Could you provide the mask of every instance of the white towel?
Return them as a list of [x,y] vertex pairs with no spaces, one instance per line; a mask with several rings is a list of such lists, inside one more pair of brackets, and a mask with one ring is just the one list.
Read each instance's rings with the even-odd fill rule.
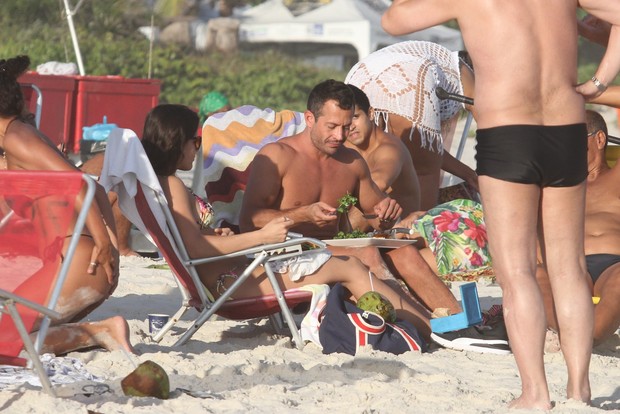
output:
[[163,190],[138,137],[131,129],[116,128],[109,134],[101,176],[98,182],[108,191],[112,190],[117,193],[120,207],[124,215],[144,233],[152,241],[148,231],[141,219],[134,200],[137,190],[137,186],[140,182],[149,205],[160,227],[169,236],[165,215],[152,192],[164,196]]

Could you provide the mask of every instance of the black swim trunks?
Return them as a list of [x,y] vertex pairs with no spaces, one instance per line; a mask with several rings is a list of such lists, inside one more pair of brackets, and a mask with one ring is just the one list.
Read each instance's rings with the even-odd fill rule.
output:
[[586,266],[589,273],[592,279],[593,283],[595,283],[603,272],[611,266],[619,262],[620,262],[620,255],[610,254],[592,254],[586,256]]
[[527,184],[536,184],[540,186],[565,187],[577,185],[584,181],[587,175],[587,131],[585,123],[559,126],[513,125],[482,129],[478,129],[476,151],[477,175],[485,175],[505,181]]

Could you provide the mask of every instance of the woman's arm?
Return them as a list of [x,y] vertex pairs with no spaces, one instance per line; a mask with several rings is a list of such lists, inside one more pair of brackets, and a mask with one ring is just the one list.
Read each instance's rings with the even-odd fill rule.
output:
[[176,224],[190,256],[194,258],[218,256],[257,246],[262,244],[277,243],[286,240],[288,229],[295,223],[285,217],[279,217],[269,222],[260,230],[224,237],[214,233],[201,231],[198,219],[194,197],[178,177],[172,176],[160,179]]

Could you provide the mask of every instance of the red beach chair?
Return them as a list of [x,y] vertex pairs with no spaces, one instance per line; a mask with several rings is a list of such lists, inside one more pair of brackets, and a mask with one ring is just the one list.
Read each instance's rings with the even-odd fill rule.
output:
[[[38,357],[50,323],[50,318],[59,318],[60,314],[54,310],[56,305],[83,228],[87,214],[95,192],[94,180],[79,172],[27,171],[0,171],[0,364],[34,367],[45,391],[54,395],[49,379]],[[74,228],[70,230],[70,223],[75,214],[76,200],[86,182],[87,187]],[[33,329],[37,320],[41,320],[35,344],[28,335]],[[62,249],[68,234],[72,235],[67,252],[62,256]],[[22,349],[26,351],[28,358],[19,357]]]

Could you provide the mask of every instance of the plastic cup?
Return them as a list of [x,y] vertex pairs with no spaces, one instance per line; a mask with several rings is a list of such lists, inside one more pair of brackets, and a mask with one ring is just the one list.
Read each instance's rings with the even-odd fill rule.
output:
[[170,316],[165,314],[148,314],[149,332],[152,336],[153,335],[157,334],[169,320]]

